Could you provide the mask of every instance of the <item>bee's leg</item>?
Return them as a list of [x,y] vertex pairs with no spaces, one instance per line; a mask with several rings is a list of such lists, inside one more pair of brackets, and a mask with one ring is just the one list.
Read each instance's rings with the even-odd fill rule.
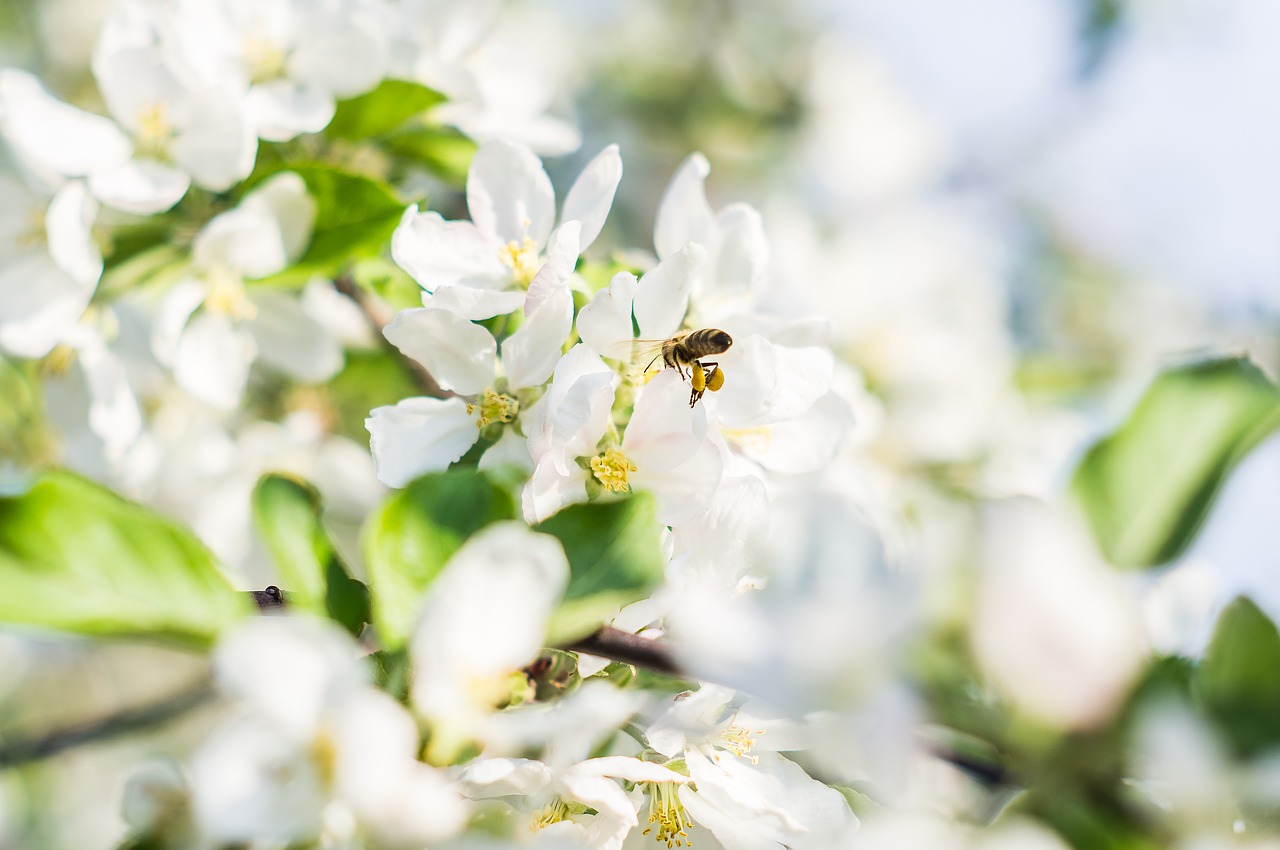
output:
[[662,356],[660,352],[659,354],[655,356],[645,368],[642,374],[647,374],[652,365]]

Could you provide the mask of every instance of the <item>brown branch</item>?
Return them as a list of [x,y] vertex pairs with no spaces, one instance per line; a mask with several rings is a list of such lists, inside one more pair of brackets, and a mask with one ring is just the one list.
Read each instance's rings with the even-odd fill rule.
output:
[[453,391],[443,389],[425,367],[412,358],[406,356],[388,341],[383,334],[383,329],[394,319],[394,311],[384,302],[373,297],[359,286],[349,274],[342,274],[334,280],[335,289],[356,303],[378,335],[386,349],[395,353],[406,365],[424,394],[436,398],[447,398],[456,395]]
[[644,668],[668,675],[681,677],[685,675],[679,668],[666,645],[657,639],[646,638],[608,626],[604,626],[591,635],[566,645],[564,649],[598,656]]
[[147,705],[123,710],[104,717],[83,722],[33,738],[0,741],[0,769],[10,768],[49,757],[76,746],[103,741],[140,731],[168,722],[210,700],[216,694],[211,680],[205,678],[177,693]]

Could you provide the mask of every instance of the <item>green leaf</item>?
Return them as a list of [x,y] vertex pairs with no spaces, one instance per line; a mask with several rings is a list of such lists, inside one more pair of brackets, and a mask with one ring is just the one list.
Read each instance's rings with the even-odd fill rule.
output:
[[415,162],[450,183],[460,186],[464,184],[471,161],[477,149],[476,143],[460,132],[452,128],[429,125],[421,125],[404,129],[386,137],[384,144],[391,153]]
[[373,90],[364,94],[338,103],[334,117],[324,132],[332,138],[359,140],[381,135],[397,128],[407,120],[446,100],[443,94],[422,84],[405,80],[386,79]]
[[295,265],[277,274],[255,281],[260,285],[295,286],[303,284],[315,276],[332,278],[355,259],[376,255],[385,248],[406,206],[386,183],[366,176],[319,164],[289,166],[287,170],[297,173],[304,181],[317,206],[315,226],[307,250]]
[[423,594],[458,548],[477,531],[492,522],[514,518],[517,510],[511,495],[475,470],[454,470],[418,478],[389,499],[371,515],[365,530],[365,551],[373,608],[373,621],[384,648],[392,651],[404,645],[420,609]]
[[1280,633],[1274,623],[1247,598],[1239,596],[1224,610],[1218,621],[1213,638],[1195,671],[1192,681],[1192,692],[1206,711],[1218,720],[1222,731],[1229,737],[1241,752],[1252,753],[1280,742]]
[[1169,371],[1156,378],[1122,428],[1092,447],[1076,472],[1072,487],[1082,503],[1101,548],[1110,561],[1118,566],[1144,567],[1165,563],[1180,554],[1195,536],[1225,478],[1246,453],[1280,425],[1280,390],[1245,358],[1205,362]]
[[235,591],[219,570],[211,553],[187,530],[144,507],[125,500],[101,486],[64,471],[48,471],[23,495],[0,501],[0,621],[96,634],[163,635],[201,644],[211,642],[221,630],[250,611],[245,595]]
[[252,498],[254,519],[276,566],[291,606],[336,620],[355,635],[369,619],[368,593],[363,584],[350,576],[324,530],[321,519],[322,503],[318,492],[309,484],[284,475],[268,474],[259,481]]
[[601,501],[570,506],[535,527],[536,531],[552,534],[560,540],[570,563],[571,578],[562,603],[553,617],[549,630],[549,644],[562,644],[590,635],[610,616],[626,605],[644,598],[662,581],[665,566],[654,499],[647,494],[638,493],[617,501]]

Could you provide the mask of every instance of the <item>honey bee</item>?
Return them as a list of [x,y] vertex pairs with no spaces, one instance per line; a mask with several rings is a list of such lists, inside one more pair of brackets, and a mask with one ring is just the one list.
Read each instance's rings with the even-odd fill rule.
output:
[[651,351],[656,353],[645,369],[645,373],[660,358],[665,368],[674,368],[683,379],[689,379],[691,386],[690,405],[691,409],[706,391],[718,391],[724,384],[724,373],[717,361],[707,361],[702,358],[722,354],[732,346],[732,336],[720,329],[706,328],[679,333],[665,340],[635,340],[636,350],[647,353]]

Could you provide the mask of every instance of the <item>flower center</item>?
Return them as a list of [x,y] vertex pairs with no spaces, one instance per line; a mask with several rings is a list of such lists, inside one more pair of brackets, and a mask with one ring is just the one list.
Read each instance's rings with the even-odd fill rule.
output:
[[740,757],[748,757],[753,764],[758,763],[758,756],[748,756],[757,741],[755,737],[764,733],[763,729],[752,729],[735,725],[729,725],[720,731],[714,738],[714,742],[724,749]]
[[498,393],[491,388],[486,390],[480,400],[476,403],[468,403],[466,407],[468,415],[477,416],[477,427],[482,428],[493,423],[509,423],[515,419],[519,410],[519,401],[509,395]]
[[27,213],[25,226],[22,227],[17,236],[18,247],[22,249],[34,249],[48,242],[45,218],[45,210],[41,208],[30,208]]
[[243,40],[243,57],[252,83],[260,83],[279,78],[284,75],[286,54],[283,48],[269,38],[259,35],[250,35]]
[[571,812],[567,804],[561,799],[557,799],[533,814],[531,823],[533,830],[537,831],[556,823],[567,820],[570,816]]
[[663,843],[669,848],[680,846],[692,846],[687,833],[692,824],[687,811],[679,800],[677,784],[673,782],[659,782],[652,785],[649,790],[649,826],[643,830],[643,835],[653,835],[656,841]]
[[500,261],[512,269],[514,281],[523,288],[527,289],[540,267],[538,246],[530,237],[525,236],[522,242],[512,241],[500,248],[498,253]]
[[243,282],[239,276],[225,269],[214,269],[207,274],[208,294],[204,302],[206,309],[225,315],[237,321],[245,321],[253,319],[257,314],[257,307],[248,299]]
[[51,377],[65,376],[77,359],[77,350],[65,343],[60,343],[51,350],[40,362],[40,371],[43,375]]
[[135,144],[138,153],[146,157],[162,160],[167,159],[169,144],[176,130],[168,117],[168,109],[165,103],[157,101],[142,108],[137,114]]
[[610,448],[605,453],[590,460],[590,465],[596,479],[610,492],[629,492],[628,473],[637,471],[637,467],[617,448]]

